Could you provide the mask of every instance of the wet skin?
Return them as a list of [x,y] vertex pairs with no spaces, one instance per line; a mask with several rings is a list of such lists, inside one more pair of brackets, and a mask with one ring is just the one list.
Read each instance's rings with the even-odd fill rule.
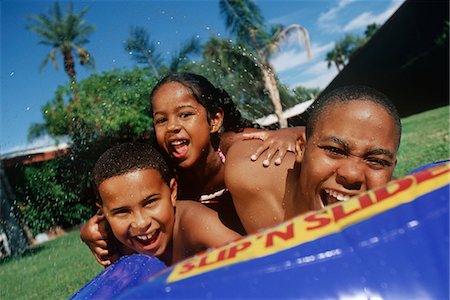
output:
[[113,233],[120,242],[139,253],[160,257],[170,247],[173,236],[173,230],[175,221],[174,210],[176,198],[176,182],[172,179],[170,188],[164,181],[158,171],[151,169],[145,169],[143,170],[137,170],[107,179],[99,185],[99,192],[103,202],[102,205],[105,215],[111,227]]
[[192,93],[188,88],[177,82],[170,82],[161,86],[153,96],[152,103],[155,131],[158,144],[171,158],[180,168],[189,168],[194,166],[200,161],[202,157],[210,157],[216,159],[216,155],[210,141],[210,134],[219,130],[221,125],[223,115],[218,116],[219,120],[214,115],[208,123],[206,109],[196,100]]
[[370,101],[354,101],[343,104],[334,104],[325,109],[320,115],[312,134],[301,149],[298,159],[301,164],[299,198],[310,203],[322,202],[325,206],[339,201],[343,201],[362,192],[384,185],[390,180],[397,161],[396,155],[398,147],[398,132],[392,118],[384,108]]

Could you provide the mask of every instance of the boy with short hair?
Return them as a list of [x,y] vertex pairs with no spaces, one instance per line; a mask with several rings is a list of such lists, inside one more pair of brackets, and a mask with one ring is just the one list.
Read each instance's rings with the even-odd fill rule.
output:
[[221,223],[216,212],[197,202],[184,200],[177,202],[177,182],[171,170],[160,153],[148,144],[140,143],[123,143],[108,150],[97,160],[93,173],[94,181],[100,197],[98,205],[103,211],[105,217],[118,241],[133,251],[157,257],[169,266],[200,251],[212,247],[217,247],[239,238],[239,234],[229,229]]
[[[304,212],[318,209],[347,199],[358,194],[385,184],[391,179],[397,160],[397,153],[400,142],[401,126],[399,115],[394,105],[383,93],[366,86],[348,86],[338,88],[316,100],[309,112],[304,139],[298,141],[295,154],[287,154],[280,166],[263,167],[260,163],[253,165],[249,158],[260,145],[261,141],[254,140],[240,141],[233,144],[228,151],[225,172],[225,183],[232,196],[235,207],[247,232],[251,233],[264,228],[270,227]],[[255,133],[256,138],[262,133]]]

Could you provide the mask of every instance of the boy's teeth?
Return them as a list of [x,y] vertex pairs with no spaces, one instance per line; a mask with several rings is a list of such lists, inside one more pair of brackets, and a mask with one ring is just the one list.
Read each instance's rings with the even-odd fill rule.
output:
[[340,201],[345,201],[349,199],[350,197],[349,195],[345,195],[337,192],[335,191],[330,190],[326,190],[325,189],[326,193]]
[[145,241],[151,239],[153,237],[153,233],[152,234],[144,235],[140,235],[136,237],[139,239]]

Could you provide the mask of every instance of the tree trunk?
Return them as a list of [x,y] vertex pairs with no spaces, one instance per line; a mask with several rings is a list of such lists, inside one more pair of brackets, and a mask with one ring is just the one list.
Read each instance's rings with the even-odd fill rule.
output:
[[281,102],[279,91],[276,83],[276,79],[274,74],[270,67],[263,65],[261,69],[262,71],[265,88],[269,91],[269,98],[271,99],[278,121],[280,125],[280,128],[284,128],[288,127],[287,119],[282,115],[283,112]]
[[66,74],[69,76],[70,80],[70,86],[73,92],[75,102],[76,101],[78,100],[78,92],[77,87],[76,76],[75,65],[72,53],[70,49],[63,49],[62,52],[63,52],[64,62],[64,66]]

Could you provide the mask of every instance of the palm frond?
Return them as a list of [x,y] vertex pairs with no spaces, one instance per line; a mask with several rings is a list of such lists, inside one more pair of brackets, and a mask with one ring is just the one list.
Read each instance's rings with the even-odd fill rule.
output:
[[171,60],[169,68],[171,71],[175,71],[179,69],[182,64],[187,61],[187,56],[193,54],[198,54],[200,51],[200,43],[198,39],[196,37],[192,37],[192,38],[183,44],[180,49],[179,52],[174,55]]
[[308,57],[312,57],[312,52],[311,50],[309,32],[303,27],[297,24],[292,24],[285,28],[278,34],[278,38],[282,43],[286,42],[287,39],[289,35],[294,31],[297,35],[299,45],[305,44],[305,49],[306,47]]
[[158,77],[159,71],[162,65],[162,58],[160,54],[156,51],[156,44],[150,40],[150,36],[146,29],[142,27],[132,27],[130,30],[130,34],[127,40],[125,45],[125,49],[132,57],[137,63],[149,66]]

